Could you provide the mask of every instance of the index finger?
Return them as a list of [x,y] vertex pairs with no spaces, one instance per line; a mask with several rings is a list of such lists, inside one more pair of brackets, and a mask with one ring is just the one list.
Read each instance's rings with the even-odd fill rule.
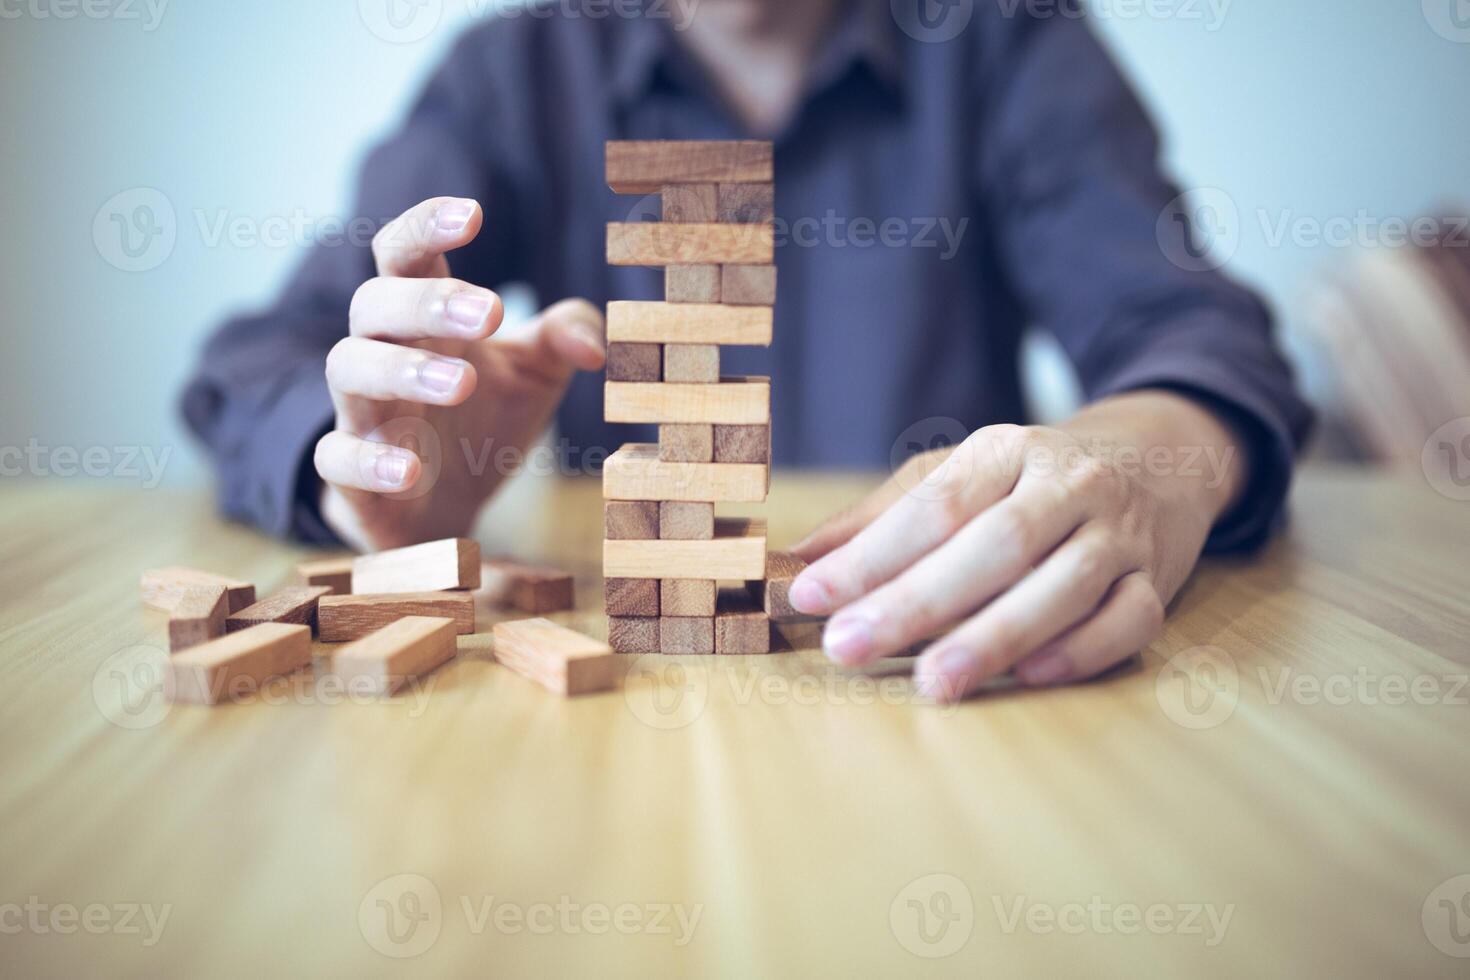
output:
[[381,229],[372,240],[372,251],[379,276],[414,278],[444,277],[449,274],[449,265],[443,254],[467,244],[477,236],[483,223],[483,212],[477,202],[469,198],[438,197],[426,200],[404,212]]

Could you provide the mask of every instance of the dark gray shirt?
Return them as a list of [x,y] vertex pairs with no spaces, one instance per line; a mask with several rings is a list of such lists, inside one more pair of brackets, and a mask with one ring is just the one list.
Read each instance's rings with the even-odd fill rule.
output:
[[[896,21],[886,0],[852,3],[811,65],[800,110],[775,141],[779,294],[772,347],[725,349],[724,373],[771,375],[774,462],[809,467],[882,468],[957,431],[1025,418],[1017,372],[1019,339],[1030,323],[1054,333],[1074,363],[1089,399],[1150,386],[1186,392],[1223,414],[1246,438],[1254,477],[1245,501],[1211,536],[1213,549],[1262,541],[1281,510],[1294,455],[1311,419],[1271,338],[1269,316],[1257,298],[1199,261],[1172,187],[1158,170],[1156,134],[1141,107],[1082,19],[977,1],[969,26],[949,41]],[[544,302],[575,295],[593,300],[662,298],[661,271],[605,265],[604,223],[657,216],[657,205],[611,194],[604,180],[604,141],[611,139],[725,139],[770,136],[745,131],[682,46],[661,2],[641,17],[521,16],[468,31],[433,77],[402,127],[372,152],[360,176],[357,214],[384,222],[426,197],[472,196],[485,206],[485,231],[451,258],[456,276],[485,286],[526,281]],[[367,246],[321,244],[312,250],[274,307],[225,324],[209,342],[184,399],[185,416],[215,458],[223,512],[277,534],[330,540],[317,512],[312,447],[334,418],[322,371],[326,352],[346,333],[349,298],[374,269]],[[576,378],[556,418],[575,465],[647,433],[602,423],[601,377]]]

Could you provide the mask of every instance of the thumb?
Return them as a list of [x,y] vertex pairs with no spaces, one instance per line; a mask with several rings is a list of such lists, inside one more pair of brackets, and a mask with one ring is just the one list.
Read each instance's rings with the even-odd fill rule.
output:
[[544,309],[530,325],[526,341],[549,374],[565,379],[576,370],[593,371],[602,369],[606,359],[605,328],[603,316],[596,306],[583,299],[567,299]]

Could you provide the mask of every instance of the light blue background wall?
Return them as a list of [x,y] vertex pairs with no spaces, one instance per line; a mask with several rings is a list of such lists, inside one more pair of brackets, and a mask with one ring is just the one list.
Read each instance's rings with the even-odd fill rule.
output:
[[[432,32],[412,43],[387,43],[364,23],[381,20],[382,0],[259,0],[238,4],[174,1],[150,10],[144,0],[92,0],[102,18],[77,15],[76,0],[0,0],[0,228],[4,231],[0,286],[4,357],[0,357],[0,445],[145,446],[172,451],[167,480],[199,480],[205,472],[175,419],[175,396],[204,333],[226,313],[264,301],[276,289],[298,253],[293,243],[210,242],[211,231],[222,218],[263,233],[300,218],[309,225],[346,218],[354,166],[369,141],[399,118],[417,82],[464,24],[487,9],[484,0],[447,0]],[[1413,217],[1446,200],[1470,201],[1470,3],[1458,0],[1213,0],[1114,0],[1095,3],[1098,30],[1117,53],[1167,133],[1167,163],[1184,185],[1222,188],[1239,212],[1233,270],[1264,288],[1289,327],[1302,283],[1345,251],[1332,245],[1270,244],[1266,221]],[[138,187],[158,189],[175,211],[176,240],[166,260],[147,272],[122,272],[127,257],[94,244],[93,220],[112,195]]]

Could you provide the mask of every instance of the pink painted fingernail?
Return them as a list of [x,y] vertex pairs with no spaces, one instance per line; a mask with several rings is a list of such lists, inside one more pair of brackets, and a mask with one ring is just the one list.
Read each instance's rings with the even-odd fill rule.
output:
[[1018,666],[1015,672],[1024,683],[1035,685],[1053,684],[1066,678],[1072,672],[1072,664],[1062,653],[1053,651],[1041,655]]
[[443,203],[437,210],[435,216],[435,226],[438,231],[448,234],[457,233],[465,228],[474,212],[475,206],[474,202],[460,199]]
[[873,614],[862,612],[841,613],[829,622],[823,634],[823,644],[826,655],[831,659],[846,665],[853,665],[861,662],[872,649],[875,642],[874,627],[876,623]]
[[823,584],[814,577],[803,574],[794,581],[789,590],[788,597],[792,605],[797,611],[810,615],[821,615],[829,610],[831,601],[830,595]]
[[419,371],[420,383],[430,392],[440,395],[450,394],[459,384],[465,375],[465,365],[459,361],[441,358],[430,358],[421,365]]
[[397,488],[402,486],[406,481],[409,468],[409,460],[406,454],[394,450],[390,450],[379,454],[374,462],[374,474],[381,485],[386,488]]
[[491,311],[492,303],[490,299],[482,296],[470,294],[459,294],[450,298],[446,305],[446,317],[454,325],[466,333],[475,334],[479,332]]

